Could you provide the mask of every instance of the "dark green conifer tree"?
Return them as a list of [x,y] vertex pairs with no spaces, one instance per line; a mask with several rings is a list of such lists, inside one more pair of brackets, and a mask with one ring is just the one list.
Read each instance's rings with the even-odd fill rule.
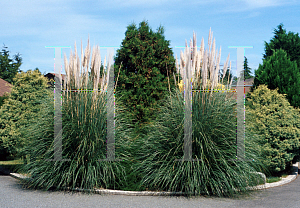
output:
[[273,89],[279,88],[278,93],[282,94],[286,94],[286,97],[291,105],[294,107],[300,107],[300,90],[299,92],[300,84],[300,73],[298,69],[297,70],[297,65],[296,61],[292,61],[288,58],[287,53],[282,49],[275,51],[274,49],[273,55],[269,57],[265,60],[263,60],[263,65],[260,64],[258,69],[255,72],[255,77],[253,86],[251,92],[259,85],[263,84],[267,85],[270,90],[275,90]]
[[244,72],[245,80],[253,77],[251,74],[251,68],[248,67],[248,61],[246,57],[244,55]]
[[164,98],[164,96],[169,94],[169,90],[175,89],[174,75],[176,80],[179,75],[175,75],[176,70],[175,65],[175,61],[172,50],[169,46],[169,42],[163,37],[164,29],[161,25],[155,34],[149,27],[147,22],[143,21],[138,29],[136,28],[135,24],[129,25],[125,34],[125,38],[122,43],[121,47],[117,52],[115,59],[115,79],[117,79],[116,94],[116,98],[122,96],[121,100],[126,104],[128,108],[133,114],[136,121],[136,127],[141,124],[145,124],[153,121],[159,112],[157,107],[158,101]]
[[283,29],[283,25],[282,23],[276,27],[278,27],[278,30],[274,29],[274,38],[270,40],[268,44],[265,40],[265,53],[263,56],[264,60],[265,59],[273,54],[273,49],[276,50],[282,49],[287,52],[287,57],[292,61],[296,61],[299,68],[300,64],[300,38],[298,33],[288,32],[287,34],[285,29]]

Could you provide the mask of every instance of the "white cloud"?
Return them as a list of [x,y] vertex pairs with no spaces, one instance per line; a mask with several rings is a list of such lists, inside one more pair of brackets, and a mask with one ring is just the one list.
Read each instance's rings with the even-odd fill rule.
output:
[[287,1],[273,0],[243,0],[246,4],[248,7],[249,8],[254,9],[252,8],[256,8],[269,7],[278,6],[282,3],[283,3]]
[[[218,13],[230,13],[243,12],[260,9],[267,8],[283,6],[294,5],[298,4],[299,6],[299,1],[295,0],[241,0],[243,1],[237,0],[232,0],[229,5],[226,3],[219,11],[218,9]],[[216,0],[215,3],[218,2],[225,2],[222,0]],[[251,18],[251,15],[257,16],[259,14],[251,14],[250,16]]]

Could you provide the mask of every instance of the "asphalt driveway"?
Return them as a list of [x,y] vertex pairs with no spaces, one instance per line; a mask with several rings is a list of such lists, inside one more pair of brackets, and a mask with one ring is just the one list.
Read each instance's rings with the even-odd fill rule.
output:
[[189,199],[185,197],[174,197],[152,196],[134,196],[112,195],[105,195],[93,194],[89,195],[79,192],[76,193],[60,191],[51,191],[31,190],[23,188],[18,179],[5,175],[0,175],[0,208],[35,207],[201,207],[205,208],[216,207],[233,207],[270,208],[278,207],[291,208],[300,208],[300,180],[299,178],[288,184],[282,186],[253,192],[248,196],[243,196],[234,199],[230,198],[204,197],[205,196],[196,197]]

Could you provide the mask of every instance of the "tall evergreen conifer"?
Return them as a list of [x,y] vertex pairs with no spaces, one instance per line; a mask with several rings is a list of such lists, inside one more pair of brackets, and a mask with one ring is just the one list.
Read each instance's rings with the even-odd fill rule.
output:
[[244,55],[244,72],[245,80],[253,77],[251,74],[251,68],[248,67],[248,61],[246,57]]
[[263,56],[264,60],[265,59],[273,54],[273,50],[277,50],[282,49],[287,52],[287,57],[292,61],[296,61],[299,68],[300,64],[300,38],[298,33],[288,32],[287,34],[285,29],[283,29],[283,25],[282,23],[276,27],[278,27],[277,31],[275,28],[274,33],[274,38],[270,40],[268,44],[265,40],[265,53]]
[[140,23],[140,27],[137,29],[134,23],[128,26],[125,34],[125,38],[122,43],[121,47],[117,52],[115,59],[115,77],[117,80],[116,92],[116,97],[120,96],[121,100],[126,104],[128,108],[133,114],[137,126],[148,123],[153,120],[159,111],[157,107],[158,100],[163,99],[165,95],[169,95],[169,90],[175,89],[175,82],[174,78],[176,70],[175,65],[175,61],[172,50],[169,46],[169,42],[163,37],[164,29],[161,25],[155,34],[149,27],[147,22],[144,21]]
[[297,70],[297,65],[296,61],[292,61],[288,58],[287,54],[282,48],[277,51],[273,50],[273,55],[269,57],[265,60],[263,60],[263,65],[260,64],[258,69],[255,72],[255,77],[253,87],[250,92],[259,85],[263,84],[267,85],[270,90],[275,90],[273,89],[279,88],[278,93],[282,94],[286,94],[286,97],[291,105],[294,107],[300,107],[300,90],[299,92],[300,84],[300,73],[298,69]]

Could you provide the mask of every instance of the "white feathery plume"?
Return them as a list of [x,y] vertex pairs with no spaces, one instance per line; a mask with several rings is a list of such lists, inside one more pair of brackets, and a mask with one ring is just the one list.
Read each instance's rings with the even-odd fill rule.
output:
[[196,59],[195,57],[196,63],[196,68],[195,66],[196,72],[196,78],[198,79],[199,78],[200,68],[200,63],[201,59],[200,55],[201,57],[200,51],[196,51]]
[[66,54],[64,54],[64,63],[66,75],[64,85],[64,89],[67,90],[68,76],[68,67],[69,69],[68,62],[66,56]]
[[108,63],[107,70],[108,70],[107,74],[107,78],[106,89],[107,89],[109,82],[110,70],[111,66],[111,62],[112,54],[110,54],[108,59]]
[[97,46],[97,50],[99,55],[97,60],[98,64],[96,70],[98,71],[98,75],[96,76],[98,76],[97,81],[98,85],[97,83],[97,88],[98,90],[98,86],[100,81],[99,77],[100,79],[100,75],[101,61],[101,57],[100,50],[99,46]]
[[219,75],[218,77],[219,73],[220,66],[221,52],[221,45],[220,47],[219,54],[217,60],[216,66],[216,70],[217,78],[216,76],[217,80],[216,78],[217,83],[219,83]]
[[91,50],[90,45],[89,37],[88,36],[87,50],[86,48],[87,52],[87,55],[86,53],[87,59],[86,66],[88,71],[89,67],[89,63]]
[[228,61],[229,61],[230,53],[229,53],[225,63],[223,67],[223,76],[222,78],[223,80],[227,71]]
[[76,81],[76,89],[79,89],[78,82],[79,84],[79,76],[77,64],[77,51],[76,42],[75,40],[74,50],[74,52],[75,50],[73,59],[74,61],[74,69],[76,72],[75,71]]
[[201,46],[201,50],[200,48],[201,54],[200,52],[201,56],[200,55],[201,59],[203,58],[204,54],[204,40],[202,36]]
[[209,79],[212,81],[214,67],[214,63],[215,47],[215,40],[213,41],[212,50],[210,54],[209,63],[210,76]]
[[[106,65],[106,57],[105,55],[104,64],[104,68]],[[107,68],[106,67],[106,69],[107,69]]]
[[176,59],[175,60],[177,72],[178,75],[179,72],[179,67],[178,63],[177,54],[176,55]]
[[[191,71],[192,73],[192,77],[194,73],[193,69],[194,61],[193,56],[191,56],[191,54],[193,50],[193,43],[191,38],[190,41],[190,48],[187,48],[188,50],[187,49],[188,55],[189,56],[192,58],[188,60],[190,64],[190,69],[188,69],[193,71]],[[192,60],[192,65],[191,63]]]
[[196,69],[197,54],[197,44],[196,33],[193,32],[193,49],[192,47],[193,53],[193,57],[192,57],[194,68]]
[[[85,70],[86,74],[86,81],[85,79],[86,83],[86,88],[88,84],[88,79],[89,75],[88,74],[89,70],[89,66],[90,52],[91,48],[90,50],[89,37],[88,40],[87,46],[85,52],[86,62],[85,64],[86,68],[86,72]],[[92,73],[91,71],[92,76],[95,76],[95,72],[94,70],[96,69],[92,68],[91,67]]]
[[183,70],[185,66],[184,59],[184,55],[182,51],[180,51],[180,74],[183,80]]
[[[77,80],[78,78],[76,66],[77,66],[76,59],[77,61],[76,56],[76,55],[74,52],[74,56],[71,58],[73,58],[72,61],[72,69],[74,70],[74,74],[75,84],[74,82],[75,86],[75,89],[79,89],[77,87]],[[76,40],[75,42],[75,50],[76,48]]]
[[81,87],[80,83],[81,79],[82,76],[80,74],[80,61],[78,56],[77,55],[77,59],[76,63],[77,61],[77,66],[78,76],[79,76],[81,77],[77,77],[79,78],[77,80],[78,82],[78,89],[82,88]]
[[102,93],[105,87],[104,84],[105,84],[106,76],[106,72],[105,74],[104,70],[106,63],[106,56],[105,56],[103,68],[103,72],[104,76],[103,75],[102,79],[101,89]]
[[92,74],[94,75],[93,80],[93,90],[98,90],[96,89],[97,87],[97,82],[98,70],[99,72],[98,67],[99,63],[97,62],[99,61],[98,58],[99,54],[98,53],[98,49],[97,51],[95,46],[93,49],[92,59],[91,66],[93,72]]
[[200,82],[201,74],[201,61],[203,58],[201,55],[201,51],[198,51],[197,54],[198,55],[197,60],[197,76]]
[[208,53],[207,55],[207,51],[206,49],[204,54],[203,61],[203,67],[202,71],[203,69],[202,73],[203,77],[202,78],[203,90],[207,89],[206,88],[207,76],[207,64],[208,58],[207,60]]
[[209,31],[208,44],[208,55],[210,55],[211,49],[212,36],[211,31],[211,27]]
[[94,69],[95,67],[95,62],[96,50],[95,46],[93,46],[92,53],[91,65],[91,69]]
[[84,69],[85,65],[84,66],[85,62],[84,58],[86,57],[83,56],[83,52],[82,39],[81,42],[81,60],[82,66]]

